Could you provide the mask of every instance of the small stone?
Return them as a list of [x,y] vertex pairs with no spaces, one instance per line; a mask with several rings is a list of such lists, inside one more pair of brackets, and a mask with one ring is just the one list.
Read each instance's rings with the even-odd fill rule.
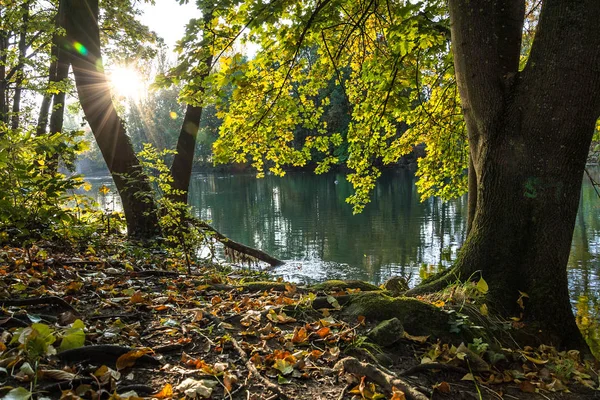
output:
[[399,276],[395,276],[388,279],[384,284],[384,288],[393,294],[393,296],[398,296],[409,290],[408,284],[406,278]]
[[368,337],[372,342],[382,347],[391,346],[402,338],[404,333],[404,328],[401,322],[398,318],[391,318],[393,319],[386,320],[380,323],[373,329],[369,332]]

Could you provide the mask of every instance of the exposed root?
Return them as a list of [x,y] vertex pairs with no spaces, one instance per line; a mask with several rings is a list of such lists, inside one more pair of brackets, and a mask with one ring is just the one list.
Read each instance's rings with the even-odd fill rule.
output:
[[70,304],[62,298],[55,296],[49,296],[45,297],[41,297],[22,299],[4,299],[0,300],[0,305],[4,307],[11,306],[19,306],[42,305],[57,305],[72,311],[77,315],[80,315],[78,311]]
[[262,376],[256,368],[254,364],[249,359],[246,353],[235,339],[231,338],[231,342],[234,348],[237,352],[244,363],[252,375],[262,383],[265,387],[276,395],[280,399],[287,400],[288,398],[281,390],[278,386]]
[[447,364],[439,363],[426,363],[424,364],[420,364],[408,369],[404,371],[399,375],[404,376],[408,376],[417,374],[424,371],[436,370],[440,370],[450,372],[455,372],[464,375],[468,373],[469,371],[463,368],[456,366]]
[[428,396],[420,392],[405,381],[393,375],[387,373],[372,364],[360,362],[359,360],[353,357],[347,357],[337,362],[333,369],[343,371],[361,376],[365,376],[371,380],[384,388],[387,392],[392,393],[394,388],[403,391],[407,400],[428,400]]
[[459,278],[454,268],[449,269],[449,270],[442,272],[439,276],[428,282],[423,283],[407,291],[404,295],[410,297],[416,297],[416,296],[440,291],[449,285],[454,282]]

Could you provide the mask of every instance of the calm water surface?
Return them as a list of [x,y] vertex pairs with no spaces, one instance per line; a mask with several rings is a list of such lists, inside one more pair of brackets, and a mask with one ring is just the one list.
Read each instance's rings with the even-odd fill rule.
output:
[[[386,172],[379,181],[371,202],[360,215],[353,215],[351,206],[344,201],[353,192],[342,174],[315,175],[311,173],[289,173],[283,178],[269,176],[258,180],[251,174],[226,174],[212,173],[195,175],[191,182],[190,201],[197,215],[204,219],[211,220],[214,227],[234,240],[262,249],[287,262],[272,272],[289,280],[307,282],[338,278],[366,280],[378,284],[393,275],[410,276],[414,284],[424,273],[435,271],[440,264],[448,265],[465,238],[467,202],[465,197],[447,203],[435,198],[420,202],[414,183],[414,174],[406,170]],[[579,313],[600,315],[598,297],[600,266],[600,200],[587,176],[584,180],[579,213],[577,218],[569,264],[570,290],[572,300]],[[104,207],[120,207],[109,198],[100,199]],[[596,180],[600,182],[600,168],[594,167],[589,171]],[[111,183],[109,178],[91,180],[96,185]]]

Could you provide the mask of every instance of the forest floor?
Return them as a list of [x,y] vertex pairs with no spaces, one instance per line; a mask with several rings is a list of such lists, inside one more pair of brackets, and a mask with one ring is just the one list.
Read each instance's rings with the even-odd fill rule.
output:
[[[580,399],[600,398],[596,362],[581,362],[577,352],[560,352],[548,346],[509,348],[475,336],[478,329],[467,309],[487,314],[487,309],[465,294],[485,291],[484,283],[421,299],[434,316],[398,311],[404,305],[389,292],[362,282],[333,282],[308,288],[285,282],[269,281],[267,275],[255,270],[211,263],[194,267],[189,275],[183,263],[158,252],[150,258],[123,254],[100,254],[91,249],[81,254],[65,253],[39,245],[26,249],[10,247],[0,248],[0,333],[0,395],[7,399],[47,398],[78,399],[196,398],[227,399]],[[372,302],[363,309],[351,300],[371,291],[385,301],[377,313]],[[443,314],[442,328],[447,327],[447,335],[425,319]],[[519,321],[505,322],[510,329],[520,329]],[[398,313],[399,318],[389,322],[387,311]]]

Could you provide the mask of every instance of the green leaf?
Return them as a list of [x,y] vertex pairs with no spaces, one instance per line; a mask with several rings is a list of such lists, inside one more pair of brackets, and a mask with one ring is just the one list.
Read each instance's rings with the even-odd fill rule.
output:
[[27,400],[27,399],[31,398],[32,393],[28,390],[22,387],[18,387],[9,391],[2,399],[3,400]]
[[292,373],[294,369],[292,365],[292,364],[285,360],[281,359],[277,359],[273,367],[278,370],[283,374],[281,375],[288,375]]
[[65,335],[62,339],[61,343],[59,347],[59,351],[63,351],[67,350],[81,347],[84,345],[85,341],[84,323],[78,318],[67,331]]

